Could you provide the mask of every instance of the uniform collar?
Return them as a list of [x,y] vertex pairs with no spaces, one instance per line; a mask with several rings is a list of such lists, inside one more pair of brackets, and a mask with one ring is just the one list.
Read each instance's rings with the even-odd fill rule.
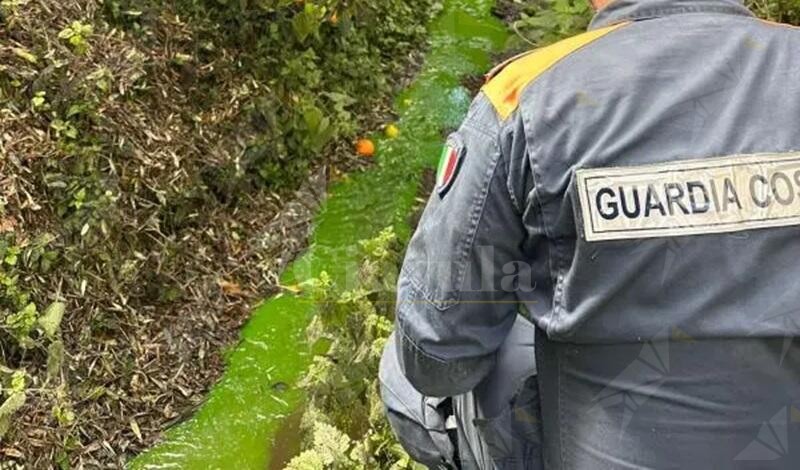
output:
[[590,30],[600,28],[627,21],[634,21],[687,13],[711,13],[730,14],[746,16],[753,16],[753,13],[744,6],[741,0],[614,0],[604,8],[597,12],[589,27]]

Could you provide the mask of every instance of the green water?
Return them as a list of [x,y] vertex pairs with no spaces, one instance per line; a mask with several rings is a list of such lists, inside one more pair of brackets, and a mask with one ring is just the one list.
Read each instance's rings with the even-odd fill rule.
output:
[[[435,166],[442,146],[442,130],[456,127],[465,114],[470,101],[469,93],[460,84],[461,77],[487,71],[491,53],[502,49],[507,39],[506,28],[490,14],[493,0],[446,0],[444,12],[430,26],[431,47],[422,70],[414,83],[397,98],[395,108],[399,116],[400,138],[388,140],[375,136],[378,149],[375,166],[334,185],[315,222],[310,249],[281,276],[283,285],[292,285],[327,271],[338,284],[346,285],[357,270],[358,241],[374,236],[383,228],[393,224],[400,235],[408,235],[407,219],[414,205],[419,179],[423,170]],[[301,295],[284,295],[265,301],[254,313],[242,332],[240,344],[228,355],[226,371],[201,408],[190,420],[170,430],[162,443],[131,462],[130,467],[136,469],[267,469],[273,440],[282,423],[301,403],[302,395],[294,385],[303,375],[310,361],[310,354],[304,342],[304,330],[315,310],[315,305]]]

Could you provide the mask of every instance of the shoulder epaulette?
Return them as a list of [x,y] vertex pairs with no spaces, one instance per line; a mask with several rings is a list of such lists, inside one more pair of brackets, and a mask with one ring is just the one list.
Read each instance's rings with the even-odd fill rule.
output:
[[500,64],[487,74],[487,82],[482,89],[502,119],[507,119],[518,107],[520,94],[524,88],[564,58],[626,24],[621,23],[615,25],[587,32],[564,40],[549,46],[524,53],[514,57]]

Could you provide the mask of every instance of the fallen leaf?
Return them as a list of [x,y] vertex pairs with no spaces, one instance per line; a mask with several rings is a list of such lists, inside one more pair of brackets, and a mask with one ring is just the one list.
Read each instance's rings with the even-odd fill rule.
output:
[[8,430],[12,422],[12,416],[26,403],[26,394],[23,392],[13,392],[0,406],[0,438],[2,438],[7,430]]
[[218,283],[221,288],[226,295],[236,296],[240,296],[244,294],[244,293],[241,287],[238,283],[222,280],[218,281]]
[[131,419],[130,422],[130,427],[134,434],[141,443],[143,441],[139,425],[138,424],[135,419]]
[[9,217],[0,218],[0,233],[13,232],[16,226],[16,222],[13,218]]
[[46,334],[48,338],[54,338],[59,330],[67,306],[62,302],[53,302],[38,319],[39,325]]
[[301,294],[303,291],[302,287],[298,284],[294,284],[296,285],[280,285],[279,287],[284,290],[285,290],[294,294]]
[[24,457],[24,456],[21,451],[18,450],[14,448],[6,447],[1,449],[0,448],[0,452],[8,456],[13,458],[20,459]]

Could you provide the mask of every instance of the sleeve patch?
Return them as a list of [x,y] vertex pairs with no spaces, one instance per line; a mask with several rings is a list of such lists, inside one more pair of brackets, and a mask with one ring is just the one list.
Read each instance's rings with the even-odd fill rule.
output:
[[436,184],[436,191],[440,198],[444,198],[451,188],[457,177],[465,154],[463,146],[453,141],[449,141],[444,147],[440,159],[437,171]]

